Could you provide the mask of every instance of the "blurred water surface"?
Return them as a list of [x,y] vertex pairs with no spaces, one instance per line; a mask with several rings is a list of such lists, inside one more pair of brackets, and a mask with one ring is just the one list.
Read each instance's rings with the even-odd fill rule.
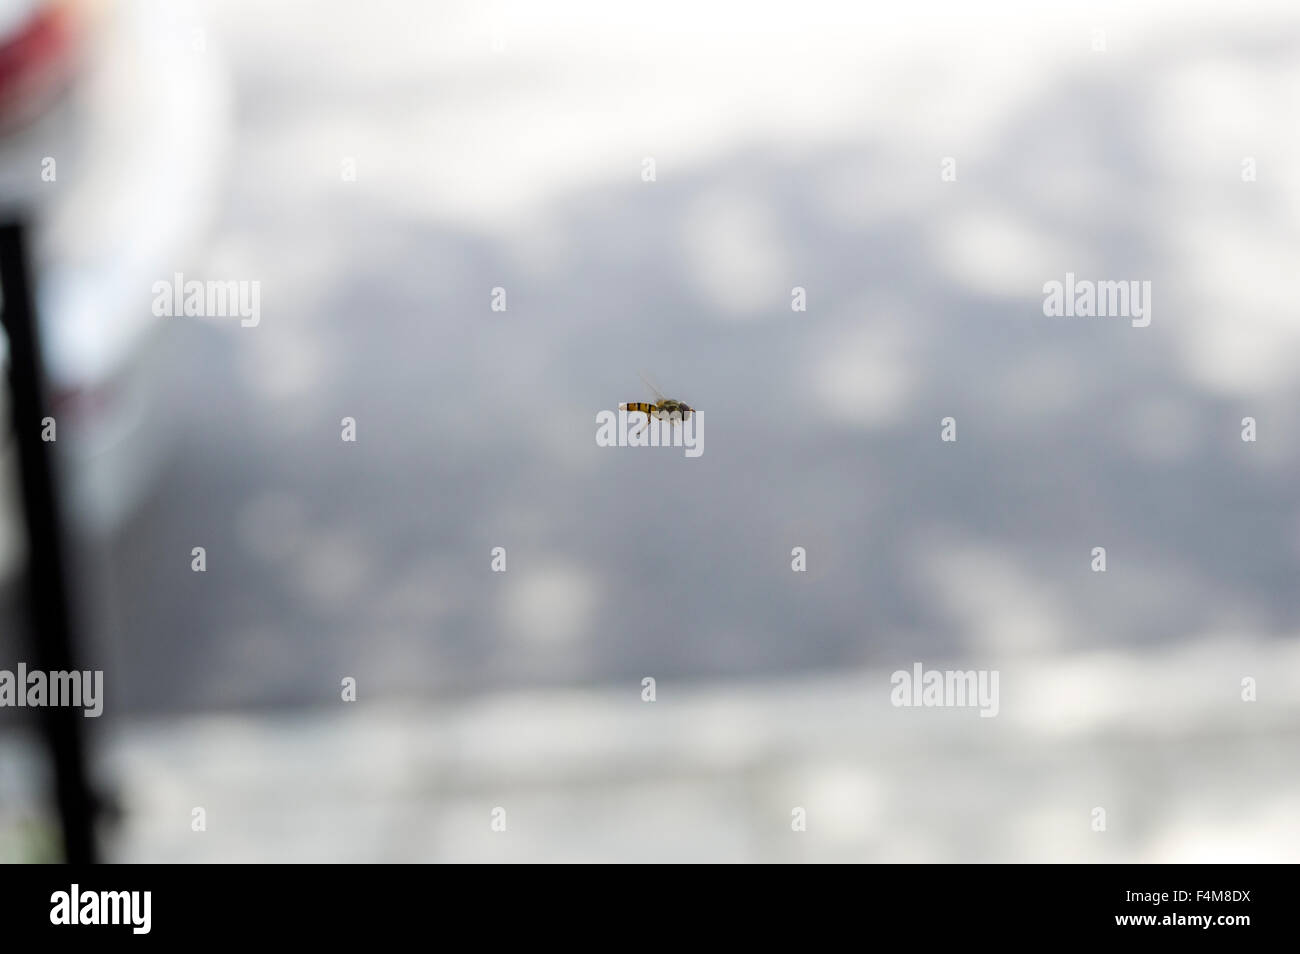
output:
[[[612,10],[577,3],[567,19],[518,7],[219,4],[209,10],[208,54],[229,60],[240,118],[226,206],[208,254],[189,271],[263,282],[261,326],[175,324],[193,346],[174,372],[189,434],[160,497],[112,556],[113,644],[140,707],[306,704],[347,671],[378,691],[445,694],[489,686],[576,684],[642,675],[705,679],[950,658],[986,660],[1183,640],[1220,631],[1277,639],[1295,633],[1297,555],[1294,264],[1300,185],[1281,171],[1296,151],[1300,21],[1293,10],[1113,6],[1087,15],[1009,5],[1001,18],[941,4],[890,12],[813,4],[793,19],[777,8]],[[706,413],[705,454],[596,447],[594,413],[644,396],[638,368]],[[1043,317],[1041,285],[1065,275],[1153,282],[1153,323]],[[205,576],[179,556],[201,542],[211,555]],[[507,547],[509,572],[487,573],[491,547]],[[791,547],[808,548],[809,573],[790,572]],[[958,419],[958,443],[938,441],[940,418]],[[1108,547],[1109,572],[1090,572],[1092,546]],[[1239,440],[1245,415],[1260,421],[1257,444]],[[358,420],[358,443],[339,441],[342,417]],[[789,310],[793,286],[807,288],[808,312]],[[495,286],[508,290],[508,312],[488,308]],[[1245,156],[1256,158],[1259,181],[1241,182]],[[957,181],[940,180],[942,158],[956,159]],[[655,158],[657,181],[642,181],[643,158]]]

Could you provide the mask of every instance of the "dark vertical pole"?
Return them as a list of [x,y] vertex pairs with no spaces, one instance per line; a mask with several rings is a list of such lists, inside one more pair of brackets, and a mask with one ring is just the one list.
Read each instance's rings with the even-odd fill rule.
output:
[[[48,672],[76,670],[59,514],[56,502],[49,444],[41,439],[41,421],[47,415],[39,334],[22,225],[7,223],[0,226],[0,281],[3,291],[3,321],[8,334],[13,426],[19,453],[29,550],[28,587],[33,636],[32,651],[34,668]],[[95,862],[93,806],[87,775],[82,731],[83,711],[73,707],[45,706],[39,712],[53,758],[57,801],[62,823],[65,856],[70,863]]]

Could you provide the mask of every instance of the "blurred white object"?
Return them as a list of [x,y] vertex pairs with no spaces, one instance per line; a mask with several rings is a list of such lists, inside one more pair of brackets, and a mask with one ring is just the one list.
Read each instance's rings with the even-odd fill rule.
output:
[[[611,689],[506,692],[436,705],[370,701],[366,709],[190,715],[117,723],[105,735],[99,772],[116,780],[126,819],[107,844],[110,858],[125,863],[483,863],[1294,863],[1300,856],[1300,829],[1290,822],[1300,795],[1300,773],[1289,756],[1300,737],[1300,645],[1282,633],[1249,637],[1208,630],[1161,649],[1055,655],[1012,661],[1003,668],[1006,707],[990,720],[969,709],[895,707],[887,669],[738,683],[680,685],[663,702],[642,703],[637,682]],[[229,822],[221,839],[196,838],[174,822],[174,805],[192,791],[204,791],[207,811]],[[1243,704],[1224,667],[1246,657],[1273,676],[1270,705]],[[1091,827],[1098,804],[1110,812],[1114,827],[1104,834]],[[489,824],[496,805],[508,811],[508,838]],[[807,828],[792,826],[800,808]],[[6,751],[24,757],[16,741]]]
[[[57,461],[72,531],[100,535],[114,530],[146,496],[171,444],[166,401],[157,388],[166,364],[167,322],[151,315],[151,283],[169,274],[205,230],[213,212],[231,122],[228,81],[189,3],[128,2],[99,5],[0,0],[0,204],[7,215],[21,215],[32,227],[32,261],[50,401],[57,424]],[[0,582],[10,576],[21,557],[21,529],[6,388],[0,388],[0,425],[6,434],[0,454]],[[7,365],[8,343],[0,331],[0,364]]]

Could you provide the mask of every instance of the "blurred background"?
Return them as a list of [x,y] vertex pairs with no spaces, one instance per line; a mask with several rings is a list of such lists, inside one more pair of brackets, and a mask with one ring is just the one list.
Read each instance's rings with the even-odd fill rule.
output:
[[[1289,3],[730,4],[211,2],[58,3],[0,2],[0,200],[31,222],[84,667],[105,670],[105,715],[86,721],[106,858],[123,861],[1294,861],[1300,858],[1300,544],[1297,259],[1300,242],[1300,9]],[[0,859],[57,858],[46,755],[27,712],[0,709]],[[638,369],[705,414],[704,453],[596,446],[595,413],[647,395]],[[914,665],[1000,672],[1000,713],[892,707],[889,674]],[[1152,323],[1043,317],[1043,284],[1065,276],[1152,282]],[[10,435],[0,474],[0,669],[23,660],[22,526]],[[154,317],[152,283],[186,279],[260,282],[262,321]],[[957,418],[957,443],[938,440],[945,416]],[[791,572],[791,548],[807,549],[807,572]],[[1107,572],[1091,571],[1093,547],[1107,547]],[[491,572],[492,548],[506,548],[507,572]],[[1258,441],[1241,441],[1244,416],[1258,420]]]

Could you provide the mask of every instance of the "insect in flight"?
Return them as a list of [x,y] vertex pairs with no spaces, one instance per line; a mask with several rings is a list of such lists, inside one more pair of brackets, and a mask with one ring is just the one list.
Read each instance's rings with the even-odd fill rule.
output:
[[655,403],[641,402],[629,402],[618,405],[620,410],[637,411],[646,414],[646,423],[643,429],[648,428],[652,417],[656,417],[662,420],[672,420],[675,424],[688,419],[695,409],[678,400],[666,398],[643,373],[638,372],[642,381],[655,397]]

